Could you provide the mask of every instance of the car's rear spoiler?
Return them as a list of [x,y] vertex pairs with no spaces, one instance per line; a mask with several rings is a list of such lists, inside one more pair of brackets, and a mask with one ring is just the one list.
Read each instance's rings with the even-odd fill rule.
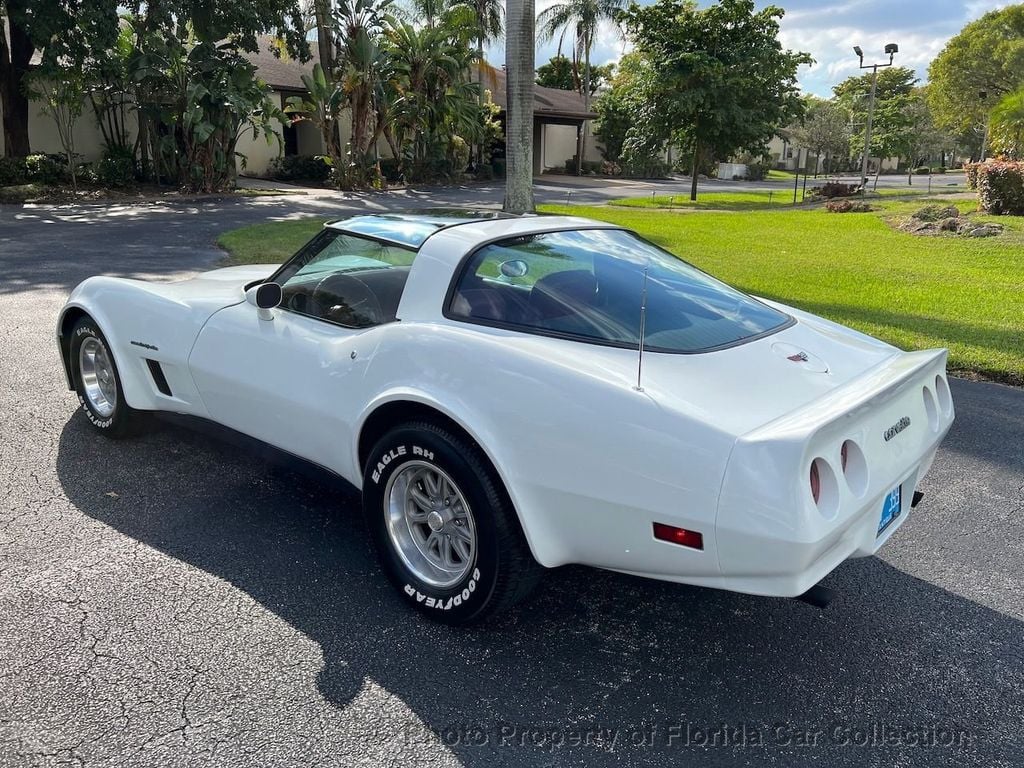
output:
[[758,441],[770,438],[797,438],[805,436],[841,417],[871,405],[876,405],[898,395],[923,371],[929,368],[944,370],[948,351],[943,348],[896,355],[816,400],[763,425],[743,436],[743,440]]

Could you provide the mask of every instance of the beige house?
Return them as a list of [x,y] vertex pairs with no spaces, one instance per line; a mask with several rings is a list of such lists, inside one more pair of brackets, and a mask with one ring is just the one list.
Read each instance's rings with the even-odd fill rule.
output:
[[[774,136],[770,142],[768,153],[775,168],[792,171],[806,166],[810,172],[814,172],[813,166],[815,159],[814,152],[796,146],[779,136]],[[882,161],[882,172],[895,171],[899,165],[899,158],[887,158]],[[871,157],[870,166],[872,175],[877,169],[878,158]],[[821,173],[825,162],[825,157],[821,156],[818,160],[818,173]]]
[[[597,116],[584,109],[582,96],[574,92],[535,86],[534,101],[534,172],[538,174],[551,168],[565,168],[565,162],[576,155],[577,134],[585,121]],[[291,126],[274,128],[278,138],[255,137],[252,130],[245,131],[237,143],[239,173],[244,175],[263,176],[267,174],[274,159],[286,155],[316,155],[324,152],[319,130],[311,122],[299,122]],[[272,53],[267,39],[261,40],[260,52],[248,55],[257,68],[258,74],[272,89],[274,98],[283,108],[290,97],[305,94],[301,75],[311,72],[317,57],[304,64],[295,60],[279,58]],[[53,120],[42,112],[41,104],[33,102],[30,106],[29,131],[32,152],[62,153],[63,149]],[[90,110],[86,109],[74,127],[75,151],[86,163],[100,159],[103,153],[102,135]],[[506,102],[506,78],[502,69],[487,68],[484,86],[490,90],[492,99],[502,110],[500,117],[503,121]],[[588,143],[584,159],[600,161],[601,157],[592,139]],[[340,124],[342,144],[346,143],[350,134],[350,124],[343,114]],[[391,156],[390,149],[383,140],[378,148],[382,157]],[[132,115],[128,121],[130,134],[138,129]],[[0,147],[3,142],[3,128],[0,122]]]

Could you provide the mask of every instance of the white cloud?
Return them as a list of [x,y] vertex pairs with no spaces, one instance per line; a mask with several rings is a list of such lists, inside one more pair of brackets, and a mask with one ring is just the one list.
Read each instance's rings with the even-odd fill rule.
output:
[[[1014,4],[1011,0],[859,0],[774,0],[775,4],[785,7],[787,11],[782,21],[780,38],[785,48],[810,52],[815,60],[815,65],[801,68],[799,75],[801,86],[808,92],[823,96],[830,96],[832,87],[845,78],[860,73],[858,61],[851,49],[860,44],[870,62],[887,60],[882,51],[886,43],[895,42],[901,47],[895,64],[915,69],[919,78],[925,82],[929,64],[945,45],[965,24],[992,10]],[[618,60],[630,47],[611,23],[602,24],[592,52],[592,60],[596,65]],[[538,67],[557,53],[558,39],[538,44],[536,60]],[[504,64],[504,45],[500,42],[488,48],[487,57],[496,65]],[[537,4],[538,12],[552,4],[555,0],[543,0]],[[562,52],[570,56],[568,34]],[[769,0],[758,0],[759,6],[767,5]],[[700,0],[705,7],[711,0]]]

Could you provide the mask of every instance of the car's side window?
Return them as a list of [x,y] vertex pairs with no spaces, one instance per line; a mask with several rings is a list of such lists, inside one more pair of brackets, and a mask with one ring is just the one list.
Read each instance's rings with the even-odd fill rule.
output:
[[515,324],[525,324],[554,330],[577,331],[579,313],[596,298],[596,283],[592,253],[581,249],[551,249],[539,246],[535,238],[520,238],[487,246],[477,254],[459,284],[451,305],[451,312],[456,316]]
[[364,328],[394,321],[412,262],[416,254],[414,250],[338,231],[326,230],[297,255],[276,277],[282,288],[282,306],[292,311],[348,327]]

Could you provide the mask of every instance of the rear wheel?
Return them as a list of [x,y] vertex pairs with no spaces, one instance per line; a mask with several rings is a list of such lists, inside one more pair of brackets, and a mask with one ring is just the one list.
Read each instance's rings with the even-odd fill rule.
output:
[[533,559],[512,505],[489,463],[478,447],[444,427],[426,421],[402,425],[386,434],[371,451],[364,473],[363,486],[364,512],[386,575],[409,603],[432,618],[452,625],[479,622],[524,598],[537,582],[543,569]]
[[122,383],[108,343],[100,330],[91,318],[83,317],[75,325],[71,333],[70,348],[70,358],[74,385],[83,411],[94,428],[106,436],[114,438],[124,437],[139,433],[145,427],[145,413],[131,408],[124,399]]

